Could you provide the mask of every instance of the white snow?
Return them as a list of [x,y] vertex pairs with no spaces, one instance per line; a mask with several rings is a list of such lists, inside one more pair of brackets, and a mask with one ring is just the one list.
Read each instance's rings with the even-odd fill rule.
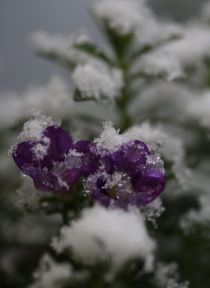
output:
[[145,260],[153,253],[155,246],[154,241],[149,236],[146,230],[141,214],[136,211],[131,211],[127,212],[120,209],[107,209],[97,205],[93,207],[83,210],[81,217],[73,222],[70,226],[63,227],[61,231],[61,236],[53,241],[52,244],[53,248],[59,253],[65,249],[72,249],[74,257],[84,263],[90,265],[97,263],[97,261],[106,260],[111,260],[111,265],[113,269],[117,269],[127,261],[127,260],[138,257]]

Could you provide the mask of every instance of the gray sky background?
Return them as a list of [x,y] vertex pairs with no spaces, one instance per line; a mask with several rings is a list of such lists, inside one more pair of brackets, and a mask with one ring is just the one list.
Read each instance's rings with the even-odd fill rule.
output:
[[[68,75],[66,71],[47,61],[34,56],[33,50],[30,44],[29,39],[30,34],[34,31],[41,30],[46,30],[51,33],[60,33],[68,35],[79,28],[84,27],[91,36],[97,40],[102,41],[100,34],[93,22],[88,13],[88,7],[93,0],[0,0],[0,91],[12,90],[21,91],[26,87],[40,83],[45,83],[50,77],[54,73],[62,74],[63,76]],[[201,4],[206,0],[150,0],[155,10],[159,14],[164,15],[177,20],[184,20],[188,18],[192,15],[198,14]]]

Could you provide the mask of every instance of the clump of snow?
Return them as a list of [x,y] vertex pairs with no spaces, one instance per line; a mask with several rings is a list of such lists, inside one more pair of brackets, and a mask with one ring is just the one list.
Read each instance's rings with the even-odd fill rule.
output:
[[136,40],[137,44],[141,46],[147,45],[151,45],[166,44],[170,39],[174,39],[175,41],[175,38],[181,37],[182,33],[182,31],[181,27],[177,24],[170,22],[164,21],[160,21],[158,18],[157,20],[153,14],[153,17],[147,18],[141,25],[137,26],[137,28],[135,32]]
[[43,135],[43,131],[49,126],[53,125],[57,125],[52,119],[51,117],[47,117],[38,113],[35,117],[25,123],[23,127],[23,130],[19,136],[19,139],[22,141],[37,141],[41,140]]
[[144,0],[135,1],[137,0],[102,0],[95,3],[93,10],[97,17],[105,21],[107,21],[112,28],[117,30],[119,33],[124,34],[128,33],[133,32],[135,28],[139,25],[144,22],[147,17],[151,17],[151,12],[145,5]]
[[161,49],[151,53],[150,53],[142,57],[139,62],[135,65],[134,70],[138,70],[138,72],[141,72],[149,76],[157,77],[160,76],[165,78],[169,81],[171,81],[175,80],[184,76],[184,74],[180,65],[176,58],[174,54],[162,52]]
[[90,58],[90,56],[83,52],[79,51],[75,48],[74,47],[75,44],[79,44],[85,42],[90,42],[90,39],[86,34],[82,33],[75,34],[68,36],[59,35],[53,36],[44,31],[40,31],[33,34],[32,33],[31,39],[36,51],[43,55],[52,55],[65,64],[65,61],[69,61],[70,63],[75,65],[76,64],[86,62],[86,60]]
[[81,218],[72,222],[71,226],[66,226],[62,228],[60,238],[55,239],[52,243],[53,248],[59,253],[65,249],[71,249],[73,252],[73,256],[84,263],[90,265],[94,264],[102,260],[110,260],[113,269],[117,269],[121,267],[125,261],[138,257],[145,261],[148,256],[152,254],[155,247],[153,240],[149,236],[146,230],[141,214],[136,211],[124,211],[120,209],[107,209],[97,205],[92,208],[83,210]]
[[96,138],[95,141],[96,142],[98,147],[101,147],[110,151],[114,151],[118,149],[119,147],[123,142],[122,136],[119,134],[119,130],[117,130],[113,127],[113,123],[109,121],[108,121],[103,124],[103,130],[100,136],[101,137]]
[[177,83],[171,82],[164,83],[159,81],[148,87],[142,90],[140,94],[130,107],[130,110],[133,116],[141,121],[149,117],[150,119],[166,121],[169,123],[179,124],[186,123],[189,119],[189,114],[187,110],[189,104],[195,96],[195,92],[188,88],[184,86]]
[[39,204],[40,196],[34,186],[33,180],[29,177],[24,175],[23,177],[22,175],[22,183],[20,188],[16,191],[17,195],[16,204],[21,210],[25,208],[34,210],[39,208]]
[[181,283],[179,280],[180,277],[178,272],[178,268],[176,263],[171,263],[167,264],[163,263],[158,263],[157,268],[156,266],[155,273],[154,282],[157,286],[159,288],[188,288],[189,286],[189,282],[186,281],[186,282]]
[[185,66],[192,65],[196,65],[202,61],[204,57],[210,55],[210,44],[209,27],[198,23],[194,22],[187,25],[182,29],[183,33],[183,37],[164,46],[162,51],[173,54],[179,60],[180,64]]
[[209,109],[210,105],[210,92],[206,92],[203,94],[198,96],[191,101],[190,101],[188,106],[187,107],[188,112],[193,118],[197,119],[200,125],[206,127],[206,128],[210,128],[210,113]]
[[72,270],[69,264],[65,263],[57,263],[47,254],[46,254],[41,258],[40,262],[40,266],[38,270],[34,273],[34,283],[28,286],[28,288],[56,288],[63,287],[64,284],[71,278],[72,274]]
[[81,96],[85,98],[93,98],[98,100],[100,99],[107,98],[112,100],[114,97],[118,96],[123,85],[123,81],[122,72],[117,69],[108,67],[105,63],[98,61],[90,61],[90,62],[82,65],[78,65],[73,73],[72,77],[74,81],[76,86],[79,90],[81,92]]
[[187,214],[182,217],[180,224],[180,226],[185,233],[189,233],[196,225],[209,225],[210,221],[210,197],[205,195],[203,195],[199,197],[200,203],[200,208],[199,210],[191,209]]
[[152,223],[155,228],[157,228],[157,219],[164,213],[165,209],[165,207],[163,207],[162,202],[160,198],[158,198],[151,202],[152,203],[147,204],[143,210],[145,216],[147,220],[148,221]]

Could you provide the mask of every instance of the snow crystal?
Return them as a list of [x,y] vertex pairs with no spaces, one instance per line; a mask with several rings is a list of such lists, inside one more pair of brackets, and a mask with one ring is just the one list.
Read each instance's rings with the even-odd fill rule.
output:
[[105,0],[101,1],[98,1],[93,8],[94,12],[98,18],[100,18],[103,20],[108,21],[109,25],[114,29],[116,29],[120,33],[124,34],[132,32],[139,25],[144,22],[145,19],[151,17],[151,13],[142,0],[137,1],[135,0]]
[[101,148],[99,147],[106,149],[110,151],[114,151],[118,149],[119,147],[123,142],[122,136],[119,134],[119,130],[116,130],[113,126],[112,122],[108,121],[104,123],[103,128],[104,129],[101,134],[100,137],[95,139],[95,143],[96,142],[98,147]]
[[82,65],[78,65],[73,73],[72,77],[74,81],[76,86],[79,90],[81,92],[81,96],[85,98],[93,98],[98,100],[105,98],[112,99],[117,96],[118,96],[123,85],[122,74],[120,70],[116,69],[110,68],[104,63],[97,61],[92,61]]
[[43,132],[48,126],[55,125],[55,123],[52,119],[51,117],[47,117],[43,115],[37,114],[34,118],[24,123],[23,130],[19,136],[19,139],[22,141],[38,141],[42,139],[43,133]]
[[45,254],[42,258],[40,262],[40,266],[38,270],[34,273],[34,283],[27,287],[30,288],[56,288],[63,287],[63,284],[72,277],[72,271],[69,264],[60,263],[56,263],[48,254]]
[[164,263],[158,263],[157,268],[156,266],[155,272],[154,283],[160,288],[187,288],[189,287],[189,283],[187,282],[179,283],[179,278],[178,268],[176,263],[162,264]]
[[32,148],[33,154],[34,152],[35,159],[37,159],[42,160],[47,154],[50,143],[50,139],[46,137],[43,137],[42,139],[42,143],[38,143]]
[[59,253],[65,249],[72,249],[74,257],[86,264],[91,265],[101,260],[110,259],[113,269],[117,269],[126,261],[136,257],[139,257],[145,260],[153,252],[155,245],[153,241],[147,233],[141,214],[136,211],[124,211],[120,209],[107,209],[97,205],[92,208],[86,209],[82,212],[81,218],[72,222],[71,226],[66,226],[62,228],[60,238],[54,240],[52,243],[53,248]]

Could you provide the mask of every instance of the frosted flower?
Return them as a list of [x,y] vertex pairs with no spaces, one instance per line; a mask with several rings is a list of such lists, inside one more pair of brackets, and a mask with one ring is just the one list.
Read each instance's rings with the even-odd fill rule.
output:
[[[13,158],[17,165],[24,174],[30,176],[34,181],[35,187],[39,190],[47,191],[64,192],[69,190],[70,188],[79,177],[81,172],[81,160],[80,154],[72,154],[71,151],[75,149],[72,139],[61,127],[54,125],[45,127],[46,122],[42,123],[35,119],[34,119],[25,124],[24,141],[14,146],[12,153]],[[37,125],[38,122],[41,125]],[[80,146],[78,143],[74,143]]]
[[112,100],[113,98],[118,96],[123,85],[122,73],[119,69],[110,68],[105,64],[101,62],[97,61],[93,61],[82,65],[78,65],[73,73],[72,77],[74,81],[76,86],[79,90],[83,98],[103,99],[103,98]]
[[150,149],[156,153],[159,153],[164,159],[172,163],[172,169],[178,180],[183,184],[187,180],[185,179],[186,175],[184,161],[184,146],[180,138],[174,136],[168,133],[160,126],[153,126],[147,122],[146,122],[139,126],[135,126],[128,130],[124,135],[125,138],[129,140],[134,138],[143,140],[148,146],[149,144]]
[[141,260],[146,261],[148,257],[152,254],[155,247],[153,240],[149,236],[146,230],[141,214],[136,211],[124,211],[119,209],[110,210],[97,205],[92,208],[85,209],[82,213],[81,218],[72,222],[70,226],[63,227],[61,231],[61,236],[53,241],[52,245],[55,250],[59,253],[64,250],[69,249],[73,251],[73,256],[84,264],[93,265],[99,261],[110,260],[113,269],[118,269],[127,261],[133,258],[139,257]]
[[68,263],[57,263],[47,254],[45,254],[42,258],[40,262],[40,266],[38,270],[34,273],[34,283],[28,286],[28,288],[54,288],[63,287],[64,284],[70,279],[72,275],[72,271]]
[[151,16],[151,13],[142,0],[137,1],[135,0],[104,0],[96,2],[93,8],[94,12],[98,18],[102,20],[107,21],[110,26],[117,31],[122,34],[126,34],[135,31],[133,30],[147,18]]
[[[128,207],[130,205],[144,206],[156,198],[163,191],[165,184],[165,174],[162,161],[161,161],[160,157],[155,160],[149,149],[144,142],[137,140],[123,141],[123,135],[119,135],[116,131],[114,139],[113,127],[112,129],[108,125],[105,129],[100,138],[96,140],[97,145],[94,153],[99,156],[98,163],[98,168],[94,174],[90,174],[85,181],[85,186],[88,193],[91,193],[92,197],[105,206],[116,206],[124,208]],[[106,145],[111,137],[112,139],[109,146]],[[104,137],[107,137],[107,141],[103,141]],[[116,145],[113,145],[115,140],[116,138]]]

